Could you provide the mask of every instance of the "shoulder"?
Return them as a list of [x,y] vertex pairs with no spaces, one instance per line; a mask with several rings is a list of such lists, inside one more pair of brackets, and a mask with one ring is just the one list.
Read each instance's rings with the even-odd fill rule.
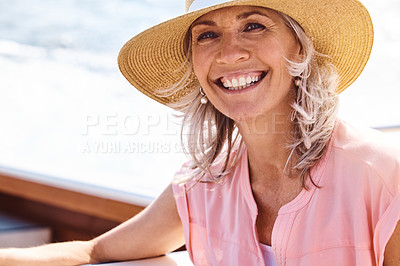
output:
[[373,129],[354,126],[342,121],[339,121],[334,132],[333,143],[333,149],[341,151],[369,164],[373,165],[377,168],[383,168],[389,163],[398,163],[400,159],[400,147],[398,146],[387,138],[384,133],[378,131]]
[[360,171],[371,173],[367,176],[374,176],[379,179],[388,187],[392,194],[396,193],[400,186],[400,148],[386,137],[385,134],[376,130],[354,126],[342,121],[339,121],[334,132],[332,143],[332,155],[334,156],[335,164],[345,167],[347,172],[355,172],[360,173]]
[[210,173],[203,172],[199,169],[190,161],[185,163],[178,172],[177,171],[172,183],[175,194],[185,194],[185,197],[192,197],[197,196],[207,197],[218,194],[213,191],[231,190],[232,186],[236,186],[240,185],[234,180],[238,181],[243,174],[247,165],[247,149],[244,147],[238,150],[234,150],[230,155],[228,166],[226,166],[226,152],[223,153],[218,156],[213,165],[209,166]]
[[[173,181],[173,183],[184,183],[189,185],[195,183],[225,183],[224,180],[232,176],[238,166],[242,166],[243,162],[247,163],[247,150],[245,145],[240,145],[231,151],[229,155],[225,150],[220,153],[209,167],[209,172],[200,170],[196,163],[191,160],[186,162],[182,166],[175,174]],[[226,162],[228,159],[228,163]],[[219,177],[223,176],[223,178]]]

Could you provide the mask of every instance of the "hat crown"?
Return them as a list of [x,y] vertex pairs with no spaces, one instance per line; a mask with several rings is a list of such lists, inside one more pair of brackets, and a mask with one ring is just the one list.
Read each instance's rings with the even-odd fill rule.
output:
[[186,8],[186,12],[193,11],[208,7],[226,2],[230,2],[229,1],[223,0],[186,0],[185,6]]
[[185,4],[186,12],[188,12],[190,8],[190,7],[194,1],[195,0],[186,0]]

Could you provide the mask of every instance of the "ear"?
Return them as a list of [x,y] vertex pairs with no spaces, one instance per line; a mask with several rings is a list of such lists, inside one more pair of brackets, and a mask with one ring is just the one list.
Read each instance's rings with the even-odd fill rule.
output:
[[285,25],[290,31],[297,44],[297,48],[296,51],[297,51],[293,56],[293,60],[296,62],[303,62],[306,58],[307,57],[306,52],[307,47],[304,47],[303,44],[307,46],[308,38],[302,27],[293,19],[287,15],[283,14],[284,13],[279,13]]
[[292,30],[292,33],[295,39],[296,43],[296,51],[293,55],[293,61],[298,62],[302,62],[304,61],[306,57],[305,50],[299,38],[296,33]]
[[192,60],[192,43],[191,26],[186,33],[185,36],[183,44],[183,49],[187,58],[189,61],[190,63]]

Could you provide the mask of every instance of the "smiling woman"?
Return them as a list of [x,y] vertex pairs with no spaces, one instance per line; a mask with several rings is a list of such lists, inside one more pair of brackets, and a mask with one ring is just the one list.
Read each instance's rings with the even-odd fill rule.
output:
[[[292,61],[300,61],[300,46],[297,42],[294,35],[276,12],[269,11],[267,16],[267,10],[262,11],[259,7],[256,13],[249,7],[231,7],[217,12],[211,12],[198,19],[192,26],[192,53],[194,72],[207,96],[213,106],[228,117],[236,121],[246,121],[265,114],[273,109],[281,108],[275,111],[284,115],[290,112],[288,103],[294,101],[294,92],[291,88],[291,77],[286,68],[286,59]],[[246,86],[248,78],[251,84],[251,77],[259,81],[251,86]],[[229,89],[219,86],[225,82],[233,84]],[[262,90],[256,88],[267,82],[268,86],[264,85]],[[280,103],[285,100],[285,104]]]
[[[259,8],[251,12],[245,11],[251,7],[234,7],[220,12],[217,18],[225,20],[224,24],[220,25],[207,17],[213,17],[212,12],[200,18],[193,23],[186,38],[190,70],[193,64],[199,68],[193,68],[199,81],[221,88],[210,92],[205,85],[200,89],[206,91],[212,103],[204,105],[199,104],[198,95],[181,100],[173,107],[184,111],[186,115],[184,122],[193,127],[188,137],[188,149],[194,161],[201,153],[204,157],[196,162],[202,171],[208,171],[218,151],[211,148],[217,146],[217,141],[224,138],[235,139],[231,136],[224,136],[225,133],[234,132],[234,126],[242,127],[241,135],[246,131],[259,134],[274,130],[284,130],[284,123],[295,108],[292,119],[297,120],[293,128],[285,131],[295,130],[292,146],[300,159],[296,167],[301,170],[301,179],[304,187],[305,178],[314,162],[319,159],[330,137],[335,121],[335,116],[338,105],[338,95],[334,92],[337,88],[337,76],[332,65],[317,66],[315,59],[316,53],[311,42],[296,21],[284,14],[267,9]],[[211,142],[195,144],[205,130],[206,121],[214,120],[219,130],[215,138],[212,131],[206,139]],[[263,82],[269,83],[272,75],[276,77],[268,87],[274,91],[251,90]],[[269,65],[263,65],[258,61],[264,58],[275,58],[275,67],[271,70]],[[309,116],[315,119],[313,126],[307,126]],[[234,143],[229,143],[226,164],[229,160],[229,152]],[[272,101],[275,106],[274,110],[264,110],[273,107],[266,101]],[[208,77],[211,68],[216,77]],[[282,143],[286,143],[288,136],[283,135]],[[275,32],[282,29],[285,33],[280,35]],[[278,103],[279,95],[284,104]],[[233,26],[237,20],[237,29]],[[293,47],[287,47],[291,41]],[[211,65],[214,60],[218,65]],[[177,91],[180,87],[172,87]],[[208,154],[206,150],[214,150]],[[288,162],[288,154],[284,159]],[[295,85],[298,90],[292,90]],[[215,176],[225,175],[220,173]],[[273,18],[279,22],[274,22]],[[231,19],[235,21],[225,21]]]
[[93,240],[61,243],[28,249],[0,250],[0,263],[10,264],[23,263],[30,265],[77,264],[146,258],[170,252],[185,243],[192,262],[199,265],[399,265],[400,255],[396,250],[400,244],[400,174],[400,149],[395,148],[374,130],[352,126],[337,117],[338,95],[359,77],[371,53],[373,38],[373,27],[368,11],[358,0],[313,0],[289,1],[275,0],[195,1],[186,0],[187,13],[148,29],[129,40],[120,51],[118,62],[121,71],[128,81],[147,96],[184,113],[182,129],[184,141],[189,152],[189,160],[176,175],[175,179],[156,200],[136,216]]

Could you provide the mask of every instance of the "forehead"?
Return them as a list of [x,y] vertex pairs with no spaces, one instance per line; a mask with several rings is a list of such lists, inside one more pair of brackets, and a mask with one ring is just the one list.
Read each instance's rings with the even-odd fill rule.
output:
[[193,24],[196,24],[196,22],[205,21],[212,21],[221,19],[226,18],[234,18],[238,20],[246,17],[250,14],[261,14],[267,16],[273,20],[277,20],[281,19],[281,15],[277,11],[270,9],[262,7],[246,5],[241,6],[234,6],[221,8],[207,13],[198,18]]

